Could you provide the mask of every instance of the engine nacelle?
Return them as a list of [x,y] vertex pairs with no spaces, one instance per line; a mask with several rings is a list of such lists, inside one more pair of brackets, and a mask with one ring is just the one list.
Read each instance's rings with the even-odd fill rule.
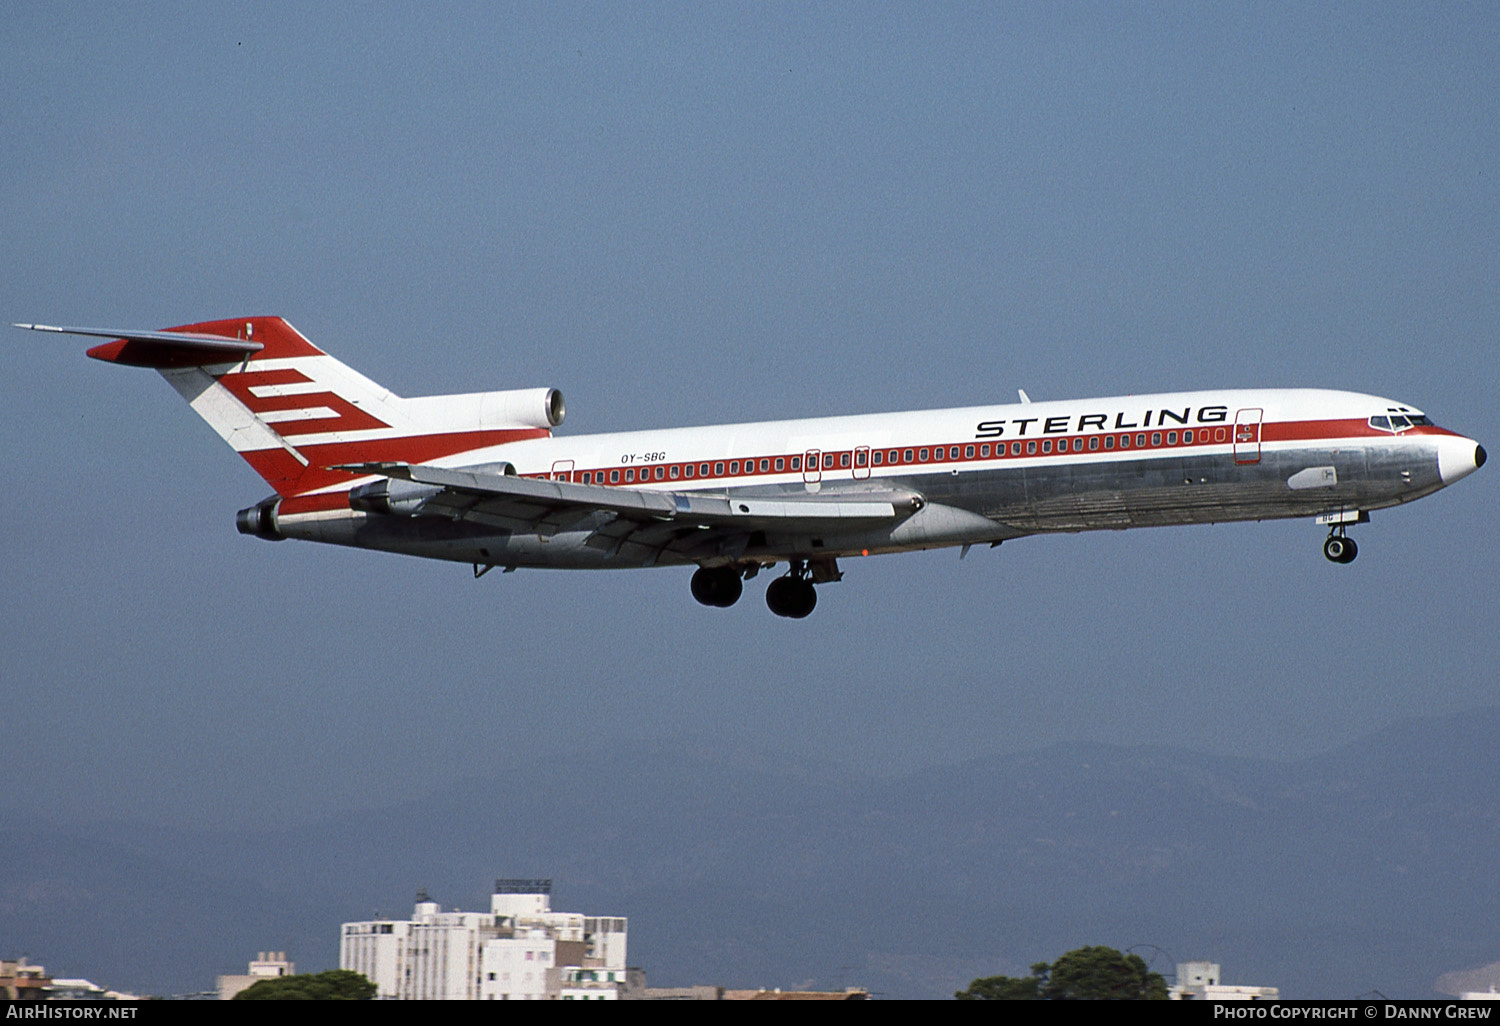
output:
[[383,479],[378,481],[354,487],[349,494],[349,504],[352,509],[374,514],[409,516],[415,515],[423,503],[443,490],[440,486],[423,484],[397,479]]
[[481,420],[486,424],[515,424],[546,428],[558,427],[566,416],[566,407],[562,393],[554,387],[491,392],[482,394]]
[[280,531],[276,516],[281,501],[278,499],[261,503],[238,512],[236,516],[236,525],[239,532],[266,540],[276,541],[285,540],[285,536]]
[[567,411],[561,391],[551,388],[525,389],[398,399],[406,428],[413,431],[490,430],[508,428],[533,428],[550,430],[562,423]]

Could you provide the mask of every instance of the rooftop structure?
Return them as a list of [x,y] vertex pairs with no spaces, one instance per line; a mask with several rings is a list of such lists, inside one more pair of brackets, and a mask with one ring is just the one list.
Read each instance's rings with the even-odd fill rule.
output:
[[1171,1000],[1249,1001],[1264,1000],[1279,1000],[1279,989],[1275,987],[1224,985],[1221,981],[1222,974],[1220,964],[1204,961],[1192,961],[1178,964],[1176,980],[1168,995]]

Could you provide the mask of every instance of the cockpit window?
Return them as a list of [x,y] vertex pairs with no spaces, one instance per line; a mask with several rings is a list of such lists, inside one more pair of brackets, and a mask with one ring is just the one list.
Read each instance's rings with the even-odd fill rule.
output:
[[1431,426],[1431,420],[1425,415],[1406,413],[1400,413],[1394,411],[1388,416],[1371,416],[1368,422],[1370,426],[1379,430],[1398,433],[1417,426]]

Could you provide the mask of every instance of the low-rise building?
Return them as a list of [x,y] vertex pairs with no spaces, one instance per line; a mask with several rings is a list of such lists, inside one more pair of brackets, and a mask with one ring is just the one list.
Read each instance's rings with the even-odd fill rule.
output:
[[248,963],[248,974],[222,975],[217,978],[217,991],[220,1000],[231,1000],[239,993],[263,979],[295,975],[295,967],[283,951],[258,952],[258,958]]
[[29,964],[24,956],[14,960],[0,960],[0,1000],[44,1000],[47,995],[47,989],[52,983],[43,966]]

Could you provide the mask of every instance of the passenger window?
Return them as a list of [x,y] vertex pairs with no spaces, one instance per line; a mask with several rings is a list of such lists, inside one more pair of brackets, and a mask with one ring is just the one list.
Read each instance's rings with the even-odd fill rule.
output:
[[779,473],[785,469],[785,459],[780,457],[775,459],[775,468]]
[[1036,454],[1037,444],[1034,440],[1026,442],[1027,454]]
[[840,456],[839,463],[841,467],[846,468],[850,466],[850,453],[842,453]]
[[1042,453],[1051,453],[1052,449],[1052,442],[1049,438],[1042,441]]
[[980,447],[980,454],[981,458],[988,458],[990,455],[990,444],[982,444]]
[[672,465],[670,468],[669,475],[671,479],[678,479],[680,475],[680,468],[676,465]]
[[656,480],[663,480],[665,477],[665,468],[659,465],[655,469],[655,475]]
[[691,464],[687,464],[684,469],[684,476],[687,478],[693,478],[695,473],[695,467]]
[[[913,461],[913,450],[908,449],[903,451],[903,462],[910,463]],[[925,460],[925,453],[924,458]]]
[[792,470],[796,471],[801,469],[801,456],[793,456],[790,465]]
[[633,482],[634,480],[635,471],[632,469],[627,469],[625,473],[625,478],[626,482]]
[[1072,447],[1074,452],[1081,452],[1083,449],[1083,439],[1080,437],[1073,439]]
[[1146,443],[1146,437],[1144,433],[1135,435],[1135,445],[1138,447],[1144,447]]
[[610,483],[614,484],[619,482],[620,478],[620,470],[612,470],[610,473]]
[[1192,430],[1183,431],[1183,444],[1193,444],[1194,434]]
[[1226,429],[1222,428],[1217,428],[1215,431],[1215,441],[1221,443],[1226,440]]
[[1167,433],[1167,443],[1174,446],[1177,442],[1177,431],[1171,431]]
[[823,465],[824,469],[832,469],[834,466],[834,461],[835,459],[834,454],[828,453],[823,456]]
[[872,457],[873,465],[877,466],[882,465],[884,453],[881,451],[874,451]]
[[866,466],[868,461],[868,455],[865,451],[861,450],[855,453],[855,465],[861,467]]
[[1104,442],[1104,446],[1106,450],[1114,449],[1115,445],[1115,436],[1110,435],[1105,437]]
[[725,464],[722,462],[716,462],[714,465],[714,477],[722,477],[725,473]]
[[739,474],[739,461],[735,460],[729,462],[729,476],[735,476]]
[[1012,455],[1021,455],[1022,445],[1018,440],[1017,442],[1012,443],[1011,450]]
[[770,468],[770,461],[767,459],[761,459],[759,462],[759,468],[762,473],[768,472]]
[[920,461],[925,462],[929,460],[929,450],[924,448],[919,450],[918,457]]
[[1099,440],[1098,436],[1092,436],[1089,440],[1089,446],[1090,452],[1099,449]]
[[1131,443],[1129,434],[1120,436],[1120,448],[1129,448]]
[[1158,447],[1161,443],[1161,432],[1153,432],[1151,438],[1151,444]]
[[583,472],[581,476],[581,482],[585,484],[591,483],[591,474],[588,472]]
[[708,477],[710,473],[710,468],[708,463],[703,463],[699,465],[699,477]]

